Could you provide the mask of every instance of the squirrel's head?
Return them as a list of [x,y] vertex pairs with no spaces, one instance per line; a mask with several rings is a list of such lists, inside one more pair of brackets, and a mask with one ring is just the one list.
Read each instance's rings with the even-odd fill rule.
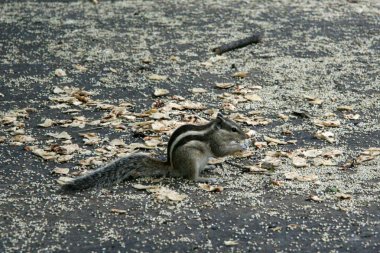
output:
[[240,141],[248,138],[247,136],[239,125],[235,122],[225,117],[220,113],[218,113],[217,117],[215,120],[215,128],[218,130],[218,134],[221,138],[226,139],[232,141]]

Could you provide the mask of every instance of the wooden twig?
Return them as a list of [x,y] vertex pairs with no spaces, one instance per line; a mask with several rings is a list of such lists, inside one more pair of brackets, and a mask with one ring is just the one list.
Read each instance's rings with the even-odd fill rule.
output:
[[246,38],[231,42],[218,47],[212,49],[212,50],[215,54],[220,55],[226,52],[231,51],[236,49],[241,48],[254,43],[256,44],[260,42],[263,36],[264,35],[260,32],[258,32]]
[[95,128],[82,129],[77,131],[78,133],[83,132],[91,131],[105,128],[103,127],[93,127]]

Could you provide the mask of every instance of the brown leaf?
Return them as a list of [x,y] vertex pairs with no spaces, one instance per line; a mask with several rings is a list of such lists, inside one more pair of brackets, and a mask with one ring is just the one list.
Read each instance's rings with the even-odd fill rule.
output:
[[60,176],[57,180],[57,183],[60,185],[66,185],[68,183],[72,182],[73,180],[74,179],[69,177],[63,176],[61,178]]
[[321,127],[340,127],[341,125],[339,120],[334,120],[336,121],[331,120],[325,121],[318,120],[314,120],[314,124]]
[[243,71],[239,71],[232,74],[233,77],[244,78],[248,76],[248,72]]
[[52,173],[56,174],[67,175],[69,174],[69,169],[67,168],[59,168],[57,167],[53,169],[52,172]]
[[190,91],[195,94],[200,93],[204,93],[209,92],[205,89],[203,88],[192,88]]
[[34,142],[35,140],[35,138],[31,137],[33,136],[25,135],[17,135],[12,138],[13,143],[14,142],[27,143]]
[[66,72],[62,69],[56,69],[54,73],[56,75],[54,76],[61,77],[65,77],[66,76]]
[[336,193],[335,196],[340,199],[343,200],[351,199],[352,197],[352,195],[344,193]]
[[337,110],[342,111],[353,111],[353,106],[343,105],[342,106],[338,106],[337,109]]
[[217,185],[202,184],[198,184],[199,188],[200,188],[206,191],[211,192],[221,192],[225,189],[221,186]]
[[122,209],[112,208],[111,211],[112,213],[121,214],[126,214],[127,212],[127,211]]
[[245,169],[247,169],[247,172],[257,174],[255,173],[260,174],[267,173],[268,171],[268,170],[255,165],[250,165],[252,166],[244,166]]
[[280,113],[279,115],[278,113],[278,117],[285,121],[288,121],[289,120],[289,116],[288,116],[284,114]]
[[156,88],[154,92],[154,96],[159,97],[159,96],[163,96],[169,94],[169,91],[166,89]]
[[314,158],[322,155],[323,151],[322,150],[314,149],[309,149],[311,150],[306,150],[302,152],[303,155],[308,158]]
[[336,141],[334,137],[335,137],[334,133],[333,133],[329,131],[325,131],[325,132],[319,130],[315,133],[315,137],[319,139],[329,141],[327,142],[332,143]]
[[294,156],[292,159],[292,161],[293,165],[297,168],[303,167],[307,167],[307,160],[304,158],[298,156]]
[[250,101],[253,102],[262,101],[262,98],[256,94],[247,94],[243,96],[245,97],[243,98],[245,98]]
[[83,140],[85,145],[95,145],[100,143],[100,140],[101,142],[99,135],[98,137],[96,133],[81,133],[80,136],[84,137]]
[[132,186],[134,187],[134,188],[142,190],[146,190],[149,192],[154,193],[156,199],[161,200],[181,201],[188,197],[184,194],[180,194],[174,191],[162,186],[158,186],[150,185],[152,186],[146,185],[136,184]]
[[163,81],[167,79],[168,77],[169,76],[161,75],[153,74],[149,76],[148,77],[149,80],[159,81]]
[[235,246],[239,245],[238,241],[234,240],[227,240],[229,241],[224,241],[224,245],[229,246]]
[[216,83],[215,87],[216,86],[218,88],[223,89],[227,89],[232,87],[236,84],[232,83]]
[[68,133],[64,131],[65,132],[57,133],[49,133],[46,135],[53,137],[57,139],[63,139],[68,140],[72,138]]
[[38,125],[45,128],[50,127],[55,123],[53,120],[49,119],[45,119],[45,121],[43,123],[39,124]]
[[306,98],[310,104],[319,105],[323,103],[324,101],[314,96],[305,95],[304,98]]
[[264,140],[267,142],[271,143],[284,145],[287,144],[287,143],[288,142],[284,141],[274,138],[268,136],[264,136]]
[[320,196],[315,195],[311,195],[308,197],[308,201],[309,200],[316,202],[321,202],[324,200],[319,197]]
[[261,162],[261,168],[271,170],[276,168],[280,166],[282,162],[281,161],[280,159],[273,157],[266,156]]

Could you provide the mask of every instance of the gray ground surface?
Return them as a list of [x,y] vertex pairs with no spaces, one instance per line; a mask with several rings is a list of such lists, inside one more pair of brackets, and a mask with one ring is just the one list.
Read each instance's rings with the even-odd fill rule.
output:
[[[203,251],[350,252],[380,252],[380,179],[379,156],[372,155],[370,161],[362,161],[361,152],[371,147],[380,147],[380,82],[380,8],[376,1],[208,1],[101,1],[97,6],[87,1],[47,1],[35,2],[3,1],[0,5],[0,222],[0,252],[102,252]],[[53,100],[55,88],[64,86],[80,88],[93,93],[91,99],[127,109],[132,116],[151,109],[153,103],[170,103],[172,95],[179,95],[190,101],[202,103],[208,109],[224,109],[226,115],[237,111],[252,119],[258,115],[271,123],[254,126],[241,123],[245,128],[257,131],[256,140],[263,142],[266,135],[283,140],[297,140],[297,144],[273,145],[262,148],[251,148],[256,154],[252,157],[227,160],[240,165],[262,161],[269,151],[281,150],[294,154],[303,149],[338,150],[344,153],[331,159],[332,165],[313,165],[309,156],[307,167],[297,168],[289,158],[281,157],[282,164],[274,170],[263,174],[243,172],[239,166],[223,163],[213,173],[224,179],[224,191],[217,193],[205,192],[194,183],[178,179],[167,179],[157,182],[146,181],[141,184],[160,184],[188,197],[182,202],[158,201],[153,194],[133,189],[134,182],[126,182],[110,189],[92,190],[67,195],[60,192],[53,168],[69,168],[72,174],[85,168],[77,163],[89,157],[100,157],[110,159],[116,155],[109,147],[110,140],[123,139],[126,143],[143,142],[143,135],[156,136],[162,133],[149,130],[137,131],[131,117],[117,118],[117,125],[125,126],[124,130],[98,121],[91,125],[87,122],[103,119],[110,111],[73,100],[60,103],[69,107],[58,108]],[[31,147],[46,149],[54,144],[59,147],[65,142],[47,135],[66,131],[81,150],[61,164],[56,159],[45,160],[31,152]],[[211,50],[215,46],[244,37],[260,29],[266,32],[262,43],[246,47],[215,58]],[[224,90],[215,88],[216,82],[228,82],[248,88],[263,87],[255,92],[263,101],[227,101],[220,98],[223,93],[231,93],[235,88]],[[76,116],[86,116],[85,128],[58,124],[45,128],[38,126],[46,119],[71,121]],[[206,119],[210,118],[207,110],[169,111],[171,118],[181,122],[183,115],[195,115]],[[79,133],[98,133],[101,141],[94,145],[85,145]],[[313,135],[319,130],[335,133],[335,143],[317,139]],[[306,176],[315,176],[317,181],[285,180],[291,171]],[[314,120],[339,120],[341,126],[334,128],[315,126]],[[158,98],[152,96],[155,88],[169,89],[170,95]],[[306,110],[313,118],[292,117],[292,111]],[[240,79],[232,76],[235,71],[247,71],[249,76]],[[149,80],[151,74],[166,75],[166,80]],[[53,73],[60,68],[66,71],[66,77],[58,77]],[[193,94],[191,88],[205,88],[207,93]],[[340,111],[338,106],[353,106],[353,111]],[[343,165],[355,158],[356,163],[342,170]],[[290,117],[286,122],[278,117],[279,112]],[[293,131],[291,136],[281,134],[284,128]],[[124,210],[123,214],[111,212],[113,208]],[[153,152],[163,155],[164,146]],[[153,119],[136,118],[137,123]],[[87,67],[82,72],[75,64]],[[126,107],[125,102],[132,103],[134,107]],[[313,195],[317,201],[307,200]],[[25,136],[34,137],[26,141]]]

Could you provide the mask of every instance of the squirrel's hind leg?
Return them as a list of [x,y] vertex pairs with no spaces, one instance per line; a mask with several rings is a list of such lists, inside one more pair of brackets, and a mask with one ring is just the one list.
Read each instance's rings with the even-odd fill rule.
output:
[[208,157],[203,155],[201,150],[194,149],[189,152],[188,149],[186,156],[177,156],[183,159],[173,159],[173,165],[174,169],[182,175],[182,177],[187,178],[196,182],[209,183],[216,183],[221,181],[215,178],[208,178],[199,176],[200,172],[204,170],[208,162]]

